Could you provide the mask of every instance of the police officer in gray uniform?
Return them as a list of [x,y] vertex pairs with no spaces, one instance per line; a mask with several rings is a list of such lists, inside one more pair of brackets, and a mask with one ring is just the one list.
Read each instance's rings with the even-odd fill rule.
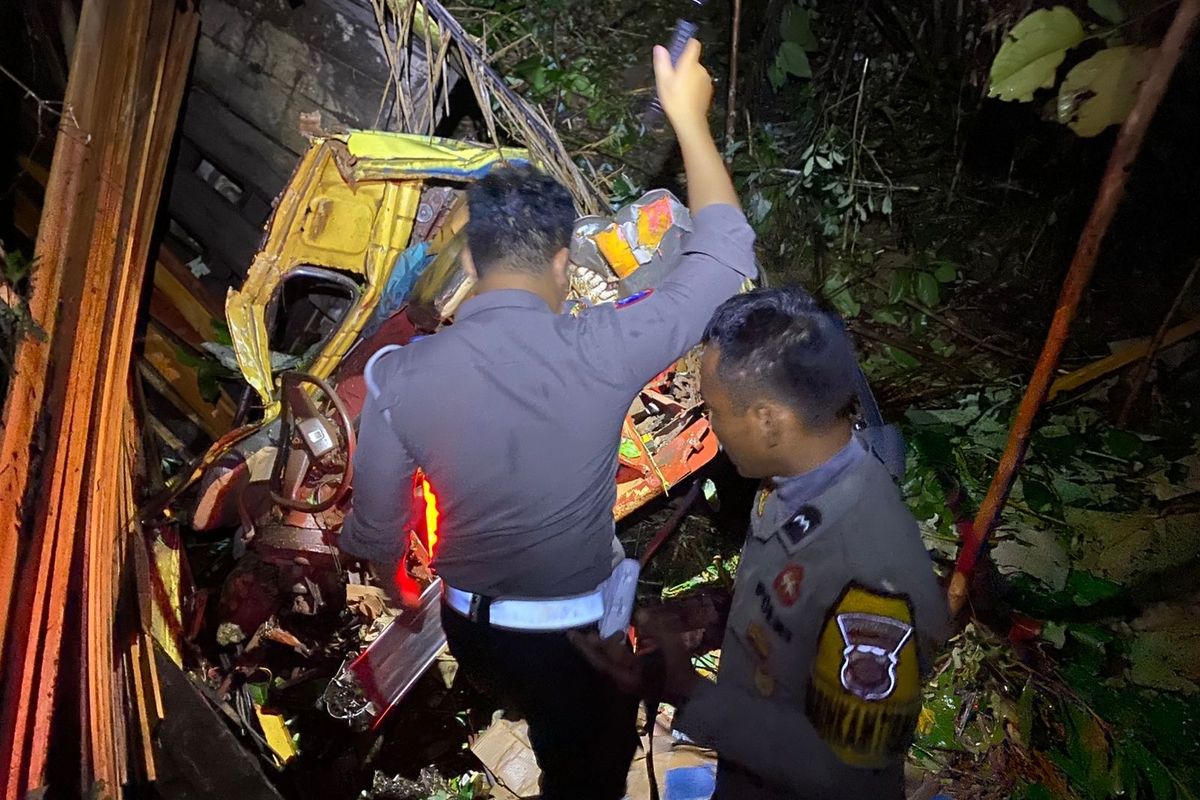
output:
[[[783,288],[740,294],[719,307],[706,332],[700,384],[716,435],[742,475],[765,480],[751,513],[750,531],[741,556],[715,684],[697,675],[677,637],[648,619],[639,626],[639,636],[652,641],[663,654],[667,697],[677,703],[676,729],[718,752],[717,799],[902,798],[903,759],[919,715],[921,679],[947,631],[947,609],[915,522],[885,467],[851,431],[857,361],[839,321],[820,311],[803,290]],[[642,681],[640,659],[606,649],[592,636],[580,642],[595,664],[611,672],[629,690]]]
[[469,677],[517,707],[529,721],[531,741],[543,770],[543,798],[621,798],[635,743],[636,700],[588,665],[567,640],[566,630],[594,625],[602,616],[605,583],[622,554],[613,532],[620,427],[633,399],[645,383],[697,344],[712,311],[756,274],[751,231],[707,125],[712,83],[699,61],[699,43],[692,41],[674,68],[662,47],[655,50],[655,69],[660,99],[682,148],[695,231],[684,243],[681,262],[655,291],[632,302],[596,306],[576,316],[560,314],[568,291],[567,250],[575,216],[565,188],[527,169],[498,169],[470,188],[464,267],[477,276],[476,295],[461,305],[451,327],[378,358],[365,371],[370,392],[362,413],[353,482],[353,508],[341,532],[341,549],[374,562],[389,575],[403,554],[414,469],[421,468],[438,497],[440,520],[434,567],[445,585],[442,620],[451,651]]

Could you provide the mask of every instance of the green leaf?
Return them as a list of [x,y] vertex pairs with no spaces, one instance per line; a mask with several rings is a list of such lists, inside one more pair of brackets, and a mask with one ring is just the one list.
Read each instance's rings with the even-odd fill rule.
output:
[[1130,677],[1134,683],[1152,688],[1193,694],[1200,688],[1200,622],[1188,609],[1159,609],[1154,613],[1145,613],[1138,623],[1139,631],[1133,641],[1129,654],[1131,665]]
[[1196,682],[1200,677],[1195,671],[1200,657],[1200,630],[1186,640],[1170,632],[1149,632],[1141,634],[1135,639],[1131,651],[1131,680],[1137,684],[1153,688],[1191,694],[1200,689]]
[[1069,631],[1072,638],[1088,647],[1103,653],[1107,644],[1112,642],[1114,638],[1113,634],[1109,629],[1097,624],[1074,624]]
[[1056,758],[1065,771],[1087,790],[1087,795],[1099,798],[1112,796],[1112,777],[1110,771],[1109,747],[1104,731],[1095,717],[1087,710],[1074,703],[1066,706],[1068,719],[1068,740],[1069,760]]
[[807,54],[799,44],[791,41],[786,41],[781,44],[777,57],[776,62],[783,72],[802,78],[812,78],[812,73]]
[[1043,626],[1041,637],[1051,644],[1056,648],[1060,649],[1066,644],[1066,634],[1067,630],[1065,625],[1056,622],[1048,621]]
[[1070,564],[1067,552],[1053,532],[1024,526],[1007,529],[1014,534],[1014,538],[997,542],[992,550],[992,559],[1001,574],[1023,573],[1038,580],[1055,591],[1060,591],[1066,587],[1070,570]]
[[1057,103],[1057,119],[1083,137],[1096,136],[1110,126],[1122,122],[1132,108],[1139,86],[1146,77],[1155,51],[1141,47],[1123,46],[1104,49],[1072,68],[1060,86]]
[[1146,579],[1185,565],[1200,555],[1200,513],[1180,514],[1162,517],[1152,512],[1132,513],[1116,513],[1067,508],[1063,511],[1066,523],[1084,536],[1082,552],[1077,564],[1083,569],[1119,583]]
[[1041,512],[1048,510],[1055,504],[1057,498],[1053,491],[1044,483],[1028,477],[1022,477],[1021,482],[1025,501],[1034,511]]
[[641,452],[637,445],[633,440],[626,438],[622,438],[620,444],[619,450],[622,457],[629,459],[635,459],[639,457]]
[[926,691],[917,727],[916,740],[921,747],[928,749],[961,751],[965,749],[956,736],[957,721],[961,701],[959,688],[954,683],[954,670],[948,670],[939,677],[935,686]]
[[778,57],[775,62],[768,68],[768,78],[774,90],[777,91],[783,86],[786,80],[786,76],[782,69],[778,66]]
[[269,683],[250,683],[246,684],[249,693],[252,701],[256,704],[262,706],[267,704],[269,691]]
[[229,347],[233,347],[233,342],[229,327],[225,322],[214,318],[211,322],[214,340],[217,343]]
[[1063,506],[1074,506],[1091,505],[1097,503],[1098,496],[1091,486],[1080,484],[1062,477],[1054,477],[1052,481],[1053,488]]
[[1126,16],[1119,3],[1118,0],[1088,0],[1088,6],[1092,11],[1105,20],[1115,25],[1125,22]]
[[175,350],[176,359],[181,365],[195,369],[198,369],[206,363],[206,359],[195,355],[187,349],[180,347],[176,347]]
[[956,265],[950,262],[937,262],[933,275],[940,283],[951,283],[958,279],[958,269]]
[[926,464],[932,466],[938,466],[949,465],[952,461],[953,446],[948,435],[932,430],[922,430],[912,435],[910,441],[922,461]]
[[1025,788],[1022,797],[1026,800],[1056,800],[1055,795],[1044,785],[1040,783],[1036,783]]
[[1173,783],[1170,775],[1160,760],[1156,757],[1141,743],[1130,738],[1124,744],[1124,748],[1130,759],[1147,781],[1151,790],[1151,796],[1157,800],[1169,800],[1175,796]]
[[1066,591],[1071,593],[1073,602],[1079,606],[1086,607],[1117,596],[1121,594],[1123,588],[1118,584],[1084,571],[1073,570],[1068,577]]
[[938,304],[940,297],[940,288],[939,283],[932,273],[923,271],[918,274],[916,280],[916,293],[919,300],[927,306],[933,307]]
[[5,254],[4,267],[4,275],[10,283],[16,283],[28,275],[31,262],[25,258],[21,252],[14,250]]
[[903,321],[900,315],[894,308],[886,307],[881,307],[872,313],[872,319],[877,322],[897,326],[903,325]]
[[1020,21],[1009,33],[994,60],[990,72],[989,95],[1007,101],[1030,101],[1037,89],[1053,86],[1057,69],[1064,59],[1067,50],[1079,44],[1085,36],[1081,22],[1071,10],[1061,5],[1050,9],[1037,10]]
[[911,295],[912,291],[912,273],[906,270],[900,270],[893,273],[889,289],[888,301],[891,303],[896,303]]
[[818,50],[819,44],[811,29],[811,18],[808,11],[796,5],[792,5],[785,10],[780,25],[780,33],[783,40],[787,42],[792,42],[809,52]]
[[1126,431],[1113,429],[1107,432],[1104,437],[1105,445],[1111,455],[1123,459],[1131,459],[1140,454],[1144,451],[1144,444],[1139,437]]
[[218,381],[211,371],[201,368],[197,374],[197,382],[200,395],[205,402],[211,404],[216,404],[220,397],[220,387]]
[[861,305],[851,294],[848,290],[842,290],[833,295],[830,300],[836,309],[846,318],[854,318],[861,312]]
[[1032,732],[1034,720],[1034,703],[1036,693],[1031,680],[1025,685],[1018,702],[1018,732],[1022,746],[1029,747],[1032,743]]
[[899,348],[892,346],[887,346],[885,349],[894,362],[903,367],[910,369],[915,369],[921,366],[921,362],[909,353]]

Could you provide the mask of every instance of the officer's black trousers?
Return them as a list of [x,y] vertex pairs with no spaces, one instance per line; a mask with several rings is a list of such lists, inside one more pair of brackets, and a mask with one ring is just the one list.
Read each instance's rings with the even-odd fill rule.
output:
[[595,671],[567,640],[565,633],[529,633],[504,630],[474,622],[443,604],[441,615],[450,650],[462,669],[476,687],[520,712],[528,722],[530,739],[542,771],[542,800],[620,800],[624,795],[626,778],[637,743],[636,725],[637,699],[620,691],[607,677]]

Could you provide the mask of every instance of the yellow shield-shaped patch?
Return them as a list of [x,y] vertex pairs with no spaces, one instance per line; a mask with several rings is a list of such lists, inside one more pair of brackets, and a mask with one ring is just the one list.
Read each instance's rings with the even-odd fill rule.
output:
[[856,584],[849,585],[831,610],[821,632],[807,697],[807,712],[817,731],[843,762],[858,767],[880,768],[894,761],[907,748],[921,707],[919,665],[912,610],[906,597],[876,592]]

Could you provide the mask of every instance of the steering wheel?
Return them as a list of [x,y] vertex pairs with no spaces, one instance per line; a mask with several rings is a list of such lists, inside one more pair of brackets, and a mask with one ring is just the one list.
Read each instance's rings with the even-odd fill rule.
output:
[[[356,439],[350,416],[336,391],[324,380],[311,374],[289,371],[281,375],[280,415],[281,427],[280,440],[270,479],[270,496],[279,505],[292,510],[315,513],[327,510],[342,500],[351,487]],[[313,398],[304,388],[304,383],[316,386],[331,401],[334,412],[332,420],[319,410]],[[313,500],[320,489],[330,484],[326,477],[338,474],[333,494],[322,500]],[[301,496],[306,486],[315,486],[310,499]]]

